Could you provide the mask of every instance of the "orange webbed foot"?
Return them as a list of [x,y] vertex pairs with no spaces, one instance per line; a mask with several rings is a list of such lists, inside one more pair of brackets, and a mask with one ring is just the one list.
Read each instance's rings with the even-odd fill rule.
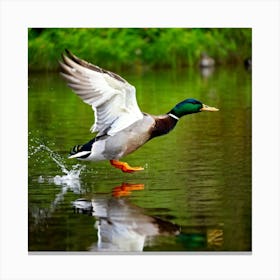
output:
[[141,171],[145,169],[142,167],[131,167],[128,163],[124,162],[121,162],[117,160],[110,160],[111,165],[115,167],[116,168],[121,169],[123,172],[128,173],[132,173],[136,171]]

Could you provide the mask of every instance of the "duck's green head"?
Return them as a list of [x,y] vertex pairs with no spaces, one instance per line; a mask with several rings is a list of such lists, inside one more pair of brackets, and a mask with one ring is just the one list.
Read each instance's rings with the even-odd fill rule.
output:
[[199,101],[195,99],[191,98],[189,98],[177,104],[169,113],[170,114],[178,118],[179,118],[185,115],[190,114],[197,113],[203,111],[210,111],[214,112],[215,111],[219,111],[219,109],[206,105]]

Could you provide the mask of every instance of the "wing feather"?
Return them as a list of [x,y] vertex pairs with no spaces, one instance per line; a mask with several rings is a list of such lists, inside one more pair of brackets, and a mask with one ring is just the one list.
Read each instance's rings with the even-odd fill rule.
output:
[[91,129],[92,132],[99,132],[98,135],[106,133],[112,135],[127,127],[138,120],[142,119],[143,115],[138,106],[136,98],[136,92],[135,87],[131,85],[124,79],[118,75],[82,60],[66,50],[67,55],[63,54],[62,55],[63,62],[59,62],[62,70],[61,74],[68,83],[68,86],[86,103],[92,106],[95,114],[95,121]]

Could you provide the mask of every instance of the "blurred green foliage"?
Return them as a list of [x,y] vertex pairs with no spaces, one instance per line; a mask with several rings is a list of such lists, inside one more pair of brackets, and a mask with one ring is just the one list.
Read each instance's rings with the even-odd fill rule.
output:
[[245,58],[251,57],[252,37],[252,29],[248,28],[30,28],[28,31],[28,56],[29,70],[55,70],[59,67],[57,62],[60,58],[60,54],[67,48],[80,57],[100,66],[114,70],[120,70],[121,68],[144,67],[157,68],[170,67],[175,68],[196,65],[198,63],[201,53],[205,52],[210,56],[214,58],[217,64],[225,64],[242,63]]

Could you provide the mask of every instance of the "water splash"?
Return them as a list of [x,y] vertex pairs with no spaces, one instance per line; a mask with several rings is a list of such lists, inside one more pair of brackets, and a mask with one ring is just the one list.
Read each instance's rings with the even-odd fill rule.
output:
[[31,145],[29,145],[28,150],[28,158],[35,157],[35,164],[40,163],[41,165],[48,164],[49,160],[53,161],[60,170],[61,170],[62,174],[51,176],[43,174],[38,177],[37,182],[41,184],[47,183],[48,184],[54,184],[61,187],[60,191],[56,195],[54,199],[47,208],[42,209],[39,207],[33,207],[31,210],[32,215],[36,224],[40,223],[51,216],[56,209],[59,203],[64,200],[64,197],[68,191],[79,194],[84,193],[81,189],[81,185],[80,178],[81,172],[85,169],[85,165],[77,164],[73,165],[69,168],[66,163],[64,158],[54,151],[48,146],[37,138],[31,138],[30,141]]
[[59,185],[65,185],[70,187],[72,191],[76,192],[80,192],[80,174],[85,168],[86,167],[80,164],[75,164],[77,165],[73,165],[71,170],[69,172],[66,168],[65,170],[67,171],[66,175],[61,175],[63,176],[57,175],[53,178],[53,180],[54,184]]
[[76,193],[76,192],[80,192],[80,176],[81,172],[85,169],[85,165],[78,164],[72,165],[71,168],[68,168],[65,162],[65,159],[55,152],[45,144],[35,138],[33,138],[29,141],[33,144],[29,146],[29,158],[34,156],[40,152],[47,153],[49,159],[51,159],[61,170],[64,175],[57,175],[53,177],[48,177],[41,175],[38,178],[38,182],[41,183],[47,182],[62,186],[66,186]]

